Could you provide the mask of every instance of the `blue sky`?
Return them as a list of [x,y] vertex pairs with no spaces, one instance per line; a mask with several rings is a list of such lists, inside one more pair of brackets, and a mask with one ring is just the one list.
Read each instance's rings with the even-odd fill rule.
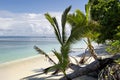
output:
[[87,0],[0,0],[0,36],[35,36],[48,35],[52,35],[53,33],[53,28],[52,30],[51,26],[47,20],[46,19],[45,20],[44,13],[49,12],[51,15],[56,17],[58,21],[59,24],[60,22],[60,18],[62,13],[64,9],[71,5],[72,5],[72,7],[71,11],[73,12],[77,9],[79,9],[84,12],[84,10],[85,4],[89,1]]
[[24,12],[28,13],[32,12],[30,13],[39,13],[43,12],[42,13],[51,11],[58,12],[62,11],[67,7],[70,5],[72,5],[72,10],[78,9],[82,9],[80,10],[84,11],[84,5],[86,4],[88,0],[0,0],[0,10],[6,10],[17,13],[24,13]]

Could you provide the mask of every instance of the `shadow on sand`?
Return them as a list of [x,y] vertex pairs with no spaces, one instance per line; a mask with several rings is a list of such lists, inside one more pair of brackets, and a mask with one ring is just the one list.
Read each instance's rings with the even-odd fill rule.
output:
[[[58,75],[54,75],[42,77],[40,77],[38,76],[44,74],[43,71],[43,69],[36,69],[32,71],[38,74],[36,74],[25,77],[19,80],[59,80],[57,79],[52,79],[52,77],[60,76],[64,76],[62,74]],[[108,55],[108,54],[105,50],[105,46],[99,46],[99,47],[95,49],[96,53],[99,55]],[[87,54],[89,57],[89,51],[86,51],[85,54]],[[77,56],[81,57],[83,55],[81,54],[77,55]],[[84,80],[88,80],[90,79],[85,79],[84,77]],[[81,80],[82,80],[82,79],[81,78]],[[96,80],[96,79],[95,78],[95,80]]]
[[[59,80],[57,79],[52,79],[53,78],[51,77],[63,76],[62,74],[57,75],[59,74],[56,75],[52,75],[43,77],[38,77],[41,75],[46,73],[42,73],[44,72],[40,69],[35,69],[37,70],[32,70],[36,73],[38,74],[35,74],[25,77],[19,80]],[[48,78],[52,78],[50,79]]]
[[[100,56],[101,54],[101,56],[104,55],[109,55],[109,53],[105,50],[105,46],[103,45],[99,46],[98,47],[94,49],[96,53]],[[80,57],[84,54],[86,54],[86,56],[90,56],[90,52],[88,50],[83,53],[76,55],[79,57]]]

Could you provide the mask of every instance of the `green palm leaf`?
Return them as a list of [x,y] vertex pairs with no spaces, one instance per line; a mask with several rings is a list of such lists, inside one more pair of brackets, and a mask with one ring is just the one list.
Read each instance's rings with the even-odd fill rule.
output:
[[83,33],[84,35],[87,30],[86,25],[85,27],[86,23],[86,18],[84,14],[79,10],[75,10],[77,11],[73,14],[68,15],[68,22],[71,26],[72,27],[71,32],[71,34],[69,38],[68,37],[68,42],[66,43],[70,43],[75,42],[80,39],[84,37]]
[[[62,15],[61,21],[61,25],[62,31],[61,32],[63,33],[60,33],[60,28],[57,21],[55,17],[51,17],[48,13],[44,15],[46,16],[46,18],[51,24],[53,28],[57,39],[61,45],[61,50],[60,51],[62,52],[59,53],[55,50],[52,51],[58,59],[59,61],[57,65],[55,64],[56,67],[53,67],[57,69],[55,70],[61,70],[65,75],[65,71],[69,63],[69,54],[68,56],[69,53],[71,44],[69,43],[70,44],[66,44],[67,40],[66,29],[66,25],[65,27],[66,24],[68,12],[70,11],[71,7],[70,5],[68,8],[66,8]],[[46,69],[49,70],[49,69],[50,68]],[[60,66],[57,66],[58,65]]]
[[55,50],[51,51],[53,52],[59,61],[59,63],[62,63],[62,57],[60,53],[59,53]]
[[71,43],[76,41],[77,40],[81,39],[82,38],[87,38],[87,42],[89,49],[90,52],[92,56],[96,59],[97,57],[93,47],[91,43],[91,40],[96,38],[99,34],[98,32],[99,30],[98,31],[99,27],[97,26],[99,26],[95,21],[91,20],[91,16],[90,11],[91,7],[91,3],[90,2],[86,5],[85,6],[86,15],[83,14],[80,10],[76,10],[76,12],[72,14],[68,15],[68,24],[69,22],[72,28],[70,37],[68,38],[68,42],[66,43]]
[[67,15],[71,8],[71,6],[67,7],[69,8],[65,8],[67,9],[63,12],[61,20],[62,24],[62,40],[63,38],[62,42],[65,43],[66,39],[66,33],[65,35],[66,30],[65,32],[65,26],[67,19]]
[[44,73],[46,73],[47,75],[47,73],[52,71],[61,70],[61,66],[60,68],[61,64],[56,64],[54,65],[44,69],[43,72]]
[[45,55],[45,58],[46,56],[49,60],[50,61],[55,64],[56,64],[49,56],[49,55],[42,50],[36,46],[34,46],[34,48],[37,52],[38,51],[39,54]]
[[55,17],[52,18],[47,12],[45,15],[46,19],[50,22],[54,30],[56,37],[61,45],[62,45],[62,41],[60,32],[59,27],[57,21]]

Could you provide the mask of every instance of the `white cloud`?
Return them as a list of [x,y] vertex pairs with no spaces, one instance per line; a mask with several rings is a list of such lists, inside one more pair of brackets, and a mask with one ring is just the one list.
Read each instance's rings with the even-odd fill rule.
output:
[[[0,11],[0,36],[41,36],[46,35],[50,36],[52,35],[53,37],[53,29],[50,24],[46,19],[44,15],[44,14],[27,13],[13,13],[6,11]],[[61,13],[59,12],[50,12],[50,15],[56,17],[58,21],[58,22],[61,26]],[[68,31],[71,29],[67,28],[67,32]]]
[[[0,11],[0,36],[18,36],[16,35],[25,36],[34,36],[47,35],[51,35],[53,34],[53,30],[50,24],[45,18],[44,14],[27,13],[13,13],[6,11]],[[61,13],[60,12],[56,13],[53,12],[49,13],[53,16],[55,16],[58,20],[59,24],[60,22]]]

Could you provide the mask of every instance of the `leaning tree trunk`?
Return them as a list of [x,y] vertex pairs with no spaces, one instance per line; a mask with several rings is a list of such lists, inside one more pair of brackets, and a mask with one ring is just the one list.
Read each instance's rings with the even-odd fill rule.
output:
[[[97,72],[102,70],[103,69],[109,64],[113,63],[114,61],[115,60],[119,58],[120,58],[120,55],[116,55],[110,58],[107,58],[102,60],[98,59],[93,62],[90,64],[84,67],[80,67],[76,66],[77,69],[73,68],[75,69],[73,73],[67,75],[67,77],[66,79],[66,77],[63,77],[59,80],[68,80],[67,78],[68,78],[69,78],[69,80],[75,79],[74,78],[78,77],[89,74],[89,73],[93,72]],[[119,72],[119,74],[120,74],[120,73]]]
[[95,52],[94,48],[91,43],[90,38],[87,38],[88,44],[88,46],[90,53],[95,60],[98,59],[97,54]]

